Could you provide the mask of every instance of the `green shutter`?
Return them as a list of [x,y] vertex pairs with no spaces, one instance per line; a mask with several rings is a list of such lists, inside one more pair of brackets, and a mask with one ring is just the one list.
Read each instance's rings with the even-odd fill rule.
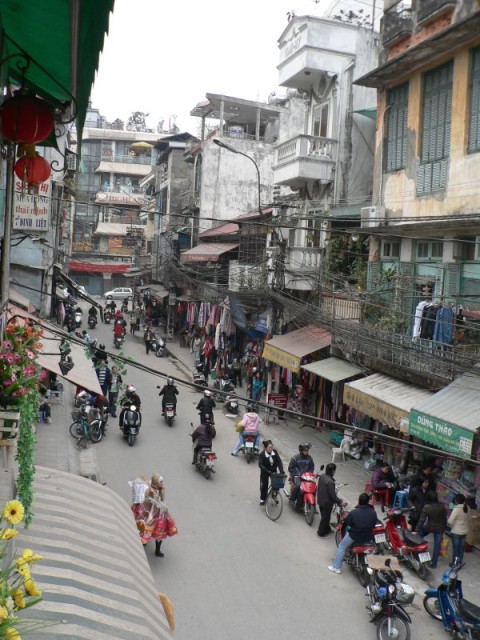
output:
[[477,48],[472,51],[471,64],[470,89],[470,104],[469,123],[468,146],[468,152],[480,151],[480,48]]
[[379,278],[381,267],[381,262],[369,262],[368,265],[367,289],[371,291],[377,286]]
[[459,295],[460,287],[460,281],[461,265],[457,263],[444,263],[443,268],[444,275],[443,290],[443,296],[450,298],[454,298]]
[[386,158],[385,167],[387,172],[394,171],[405,168],[407,157],[406,151],[407,145],[407,128],[408,106],[408,82],[398,87],[389,90],[387,98],[388,105],[387,118],[388,128],[387,126],[386,151]]

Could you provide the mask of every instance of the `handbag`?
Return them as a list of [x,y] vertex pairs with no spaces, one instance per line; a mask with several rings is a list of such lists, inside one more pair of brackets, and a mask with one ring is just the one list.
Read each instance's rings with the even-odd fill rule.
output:
[[449,554],[449,538],[446,533],[444,533],[441,540],[440,549],[440,556],[443,558],[448,558]]

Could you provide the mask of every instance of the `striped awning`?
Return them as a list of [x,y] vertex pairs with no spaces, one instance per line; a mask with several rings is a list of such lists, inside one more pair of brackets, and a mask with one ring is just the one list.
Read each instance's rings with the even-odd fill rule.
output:
[[34,486],[34,521],[17,539],[20,552],[27,547],[44,558],[34,566],[34,577],[45,598],[34,607],[22,612],[22,619],[28,618],[56,624],[35,631],[35,640],[133,640],[163,640],[172,638],[131,512],[124,500],[111,490],[93,481],[71,474],[43,467],[36,467]]

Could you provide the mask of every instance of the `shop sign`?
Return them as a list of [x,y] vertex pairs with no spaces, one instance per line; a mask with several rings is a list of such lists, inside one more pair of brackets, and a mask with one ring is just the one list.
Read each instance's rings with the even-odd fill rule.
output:
[[345,384],[344,391],[344,403],[351,407],[372,418],[381,422],[385,425],[396,429],[400,429],[401,423],[408,415],[405,411],[367,394]]
[[13,230],[44,231],[49,229],[50,208],[51,196],[51,180],[47,180],[39,185],[37,195],[22,192],[22,184],[19,180],[15,184],[13,207]]
[[298,357],[275,347],[266,342],[264,347],[262,355],[263,358],[271,361],[295,373],[299,373],[301,359]]
[[433,444],[444,451],[465,457],[470,457],[472,448],[473,438],[473,433],[467,430],[447,422],[443,420],[414,410],[410,412],[409,429],[409,434],[429,443]]

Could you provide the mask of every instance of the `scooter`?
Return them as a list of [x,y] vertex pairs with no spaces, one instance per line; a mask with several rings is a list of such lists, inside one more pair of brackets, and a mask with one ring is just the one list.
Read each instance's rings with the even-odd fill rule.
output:
[[156,347],[155,352],[157,357],[162,357],[166,355],[166,336],[162,336],[156,340]]
[[445,630],[451,632],[454,637],[463,640],[472,640],[480,637],[480,607],[468,601],[463,598],[462,583],[458,578],[458,574],[463,564],[456,558],[452,567],[443,573],[442,582],[436,589],[426,589],[423,604],[426,611],[435,619],[442,621]]
[[196,363],[195,368],[192,373],[193,381],[194,384],[200,387],[208,387],[208,380],[205,374],[204,363]]
[[[310,527],[314,522],[317,482],[318,474],[313,472],[305,472],[300,477],[300,491],[297,498],[293,503],[290,497],[289,501],[290,505],[297,511],[303,511],[307,523]],[[292,484],[292,479],[290,481]]]
[[241,436],[243,443],[243,445],[240,450],[244,456],[248,464],[256,457],[259,455],[259,450],[256,446],[256,441],[258,436],[258,432],[242,432]]
[[394,508],[388,510],[385,520],[386,523],[385,527],[387,540],[387,544],[390,552],[400,560],[404,562],[416,572],[421,579],[426,579],[428,572],[426,564],[432,560],[428,551],[428,542],[416,534],[408,530],[407,521],[405,515],[411,508]]
[[103,315],[105,324],[109,324],[111,323],[112,315],[110,310],[105,310]]
[[225,405],[226,413],[229,414],[234,415],[238,415],[239,409],[239,405],[238,398],[234,395],[227,395],[225,398],[224,407]]
[[121,309],[122,314],[126,314],[128,311],[128,300],[125,300],[122,302]]
[[175,407],[173,403],[168,403],[168,401],[165,405],[164,416],[166,422],[170,427],[173,426],[176,414]]
[[139,434],[141,423],[141,413],[137,409],[136,405],[130,405],[130,407],[124,412],[121,429],[122,429],[123,435],[127,440],[129,446],[133,446],[135,442],[136,438]]
[[90,329],[94,329],[96,327],[97,323],[97,317],[94,315],[89,315],[88,318],[88,326]]
[[114,345],[118,350],[122,346],[124,341],[124,337],[122,336],[114,336]]
[[368,570],[371,580],[367,587],[367,594],[369,601],[367,608],[371,616],[371,622],[377,626],[376,633],[377,640],[390,640],[394,638],[410,638],[410,629],[411,619],[404,607],[414,602],[415,591],[411,586],[403,582],[403,577],[399,569],[393,568],[395,563],[399,564],[396,558],[387,556],[377,556],[370,559],[370,566]]
[[215,380],[214,385],[215,390],[223,392],[215,395],[217,395],[216,399],[223,400],[226,393],[231,393],[235,391],[235,387],[232,382],[227,373],[223,377]]
[[74,320],[76,329],[77,328],[81,327],[82,323],[83,316],[82,311],[78,306],[75,310],[74,315]]

